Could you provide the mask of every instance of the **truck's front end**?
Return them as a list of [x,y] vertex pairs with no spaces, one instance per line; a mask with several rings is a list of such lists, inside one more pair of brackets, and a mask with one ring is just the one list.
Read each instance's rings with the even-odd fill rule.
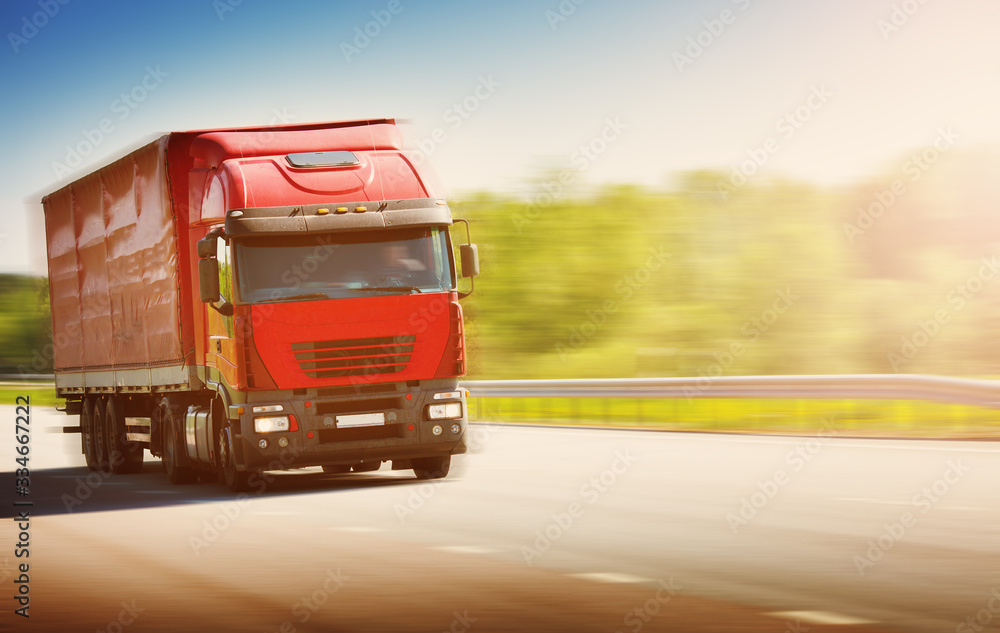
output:
[[[392,198],[392,194],[426,194],[422,181],[406,182],[405,173],[417,180],[415,169],[401,154],[375,148],[370,151],[336,149],[265,157],[230,157],[218,162],[207,179],[201,216],[205,234],[196,244],[201,298],[205,307],[204,379],[212,400],[183,412],[186,453],[176,465],[215,465],[234,490],[263,485],[260,472],[320,465],[328,472],[367,471],[391,461],[393,469],[413,469],[420,478],[446,476],[452,455],[464,452],[468,419],[465,393],[457,383],[467,364],[459,279],[478,275],[478,258],[465,224],[459,249],[452,246],[452,214],[443,199],[426,196]],[[388,158],[398,157],[392,178],[387,176]]]

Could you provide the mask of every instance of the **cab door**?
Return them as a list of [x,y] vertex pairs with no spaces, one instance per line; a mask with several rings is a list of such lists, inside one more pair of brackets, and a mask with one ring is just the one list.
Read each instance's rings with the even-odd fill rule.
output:
[[[206,351],[206,362],[212,379],[224,382],[231,387],[237,387],[237,361],[235,348],[234,317],[223,315],[208,305],[208,343]],[[232,248],[223,238],[219,237],[216,244],[216,254],[219,264],[219,285],[222,302],[232,304],[234,300],[233,268]]]

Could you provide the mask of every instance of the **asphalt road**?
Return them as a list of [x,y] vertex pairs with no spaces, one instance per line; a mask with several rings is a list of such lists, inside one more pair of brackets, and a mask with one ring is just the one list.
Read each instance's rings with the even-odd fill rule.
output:
[[[37,408],[32,412],[30,496],[14,495],[14,407],[0,407],[9,438],[1,441],[5,516],[13,515],[13,500],[30,501],[30,558],[17,558],[18,522],[5,519],[0,542],[0,576],[5,587],[0,631],[234,631],[267,633],[301,631],[768,631],[1000,631],[1000,443],[850,439],[817,422],[815,436],[803,438],[562,429],[477,424],[472,431],[473,453],[456,460],[451,478],[439,483],[417,482],[410,471],[331,476],[314,469],[275,474],[267,489],[238,498],[217,484],[171,486],[151,457],[140,475],[102,477],[87,471],[78,452],[79,437],[42,433],[42,427],[65,424],[66,417]],[[15,616],[18,568],[27,560],[31,618]]]

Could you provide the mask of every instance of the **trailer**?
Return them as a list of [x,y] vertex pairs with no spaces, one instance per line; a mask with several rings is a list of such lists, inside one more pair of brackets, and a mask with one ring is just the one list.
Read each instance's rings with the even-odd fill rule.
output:
[[70,415],[78,415],[82,450],[90,469],[129,474],[141,469],[145,450],[160,458],[171,483],[218,478],[236,492],[265,487],[264,471],[318,466],[331,473],[371,471],[390,461],[393,469],[413,469],[418,478],[446,477],[452,455],[466,452],[467,394],[457,385],[467,366],[461,299],[471,291],[480,263],[466,221],[453,245],[454,220],[446,201],[437,196],[406,149],[393,119],[170,133],[43,198],[54,345],[55,388]]

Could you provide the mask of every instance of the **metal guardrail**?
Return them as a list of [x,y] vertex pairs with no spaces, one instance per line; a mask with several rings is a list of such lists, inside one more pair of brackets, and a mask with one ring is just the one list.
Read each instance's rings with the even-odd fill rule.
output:
[[[723,398],[918,400],[1000,408],[1000,381],[924,375],[894,374],[856,374],[852,375],[811,375],[649,378],[627,379],[579,379],[462,381],[461,386],[469,391],[472,397],[493,398]],[[0,381],[21,382],[38,380],[52,382],[54,375],[35,374],[29,375],[0,375]]]
[[1000,408],[1000,381],[921,375],[858,374],[853,375],[738,376],[732,377],[546,380],[463,381],[461,385],[475,398],[742,398],[919,400]]

